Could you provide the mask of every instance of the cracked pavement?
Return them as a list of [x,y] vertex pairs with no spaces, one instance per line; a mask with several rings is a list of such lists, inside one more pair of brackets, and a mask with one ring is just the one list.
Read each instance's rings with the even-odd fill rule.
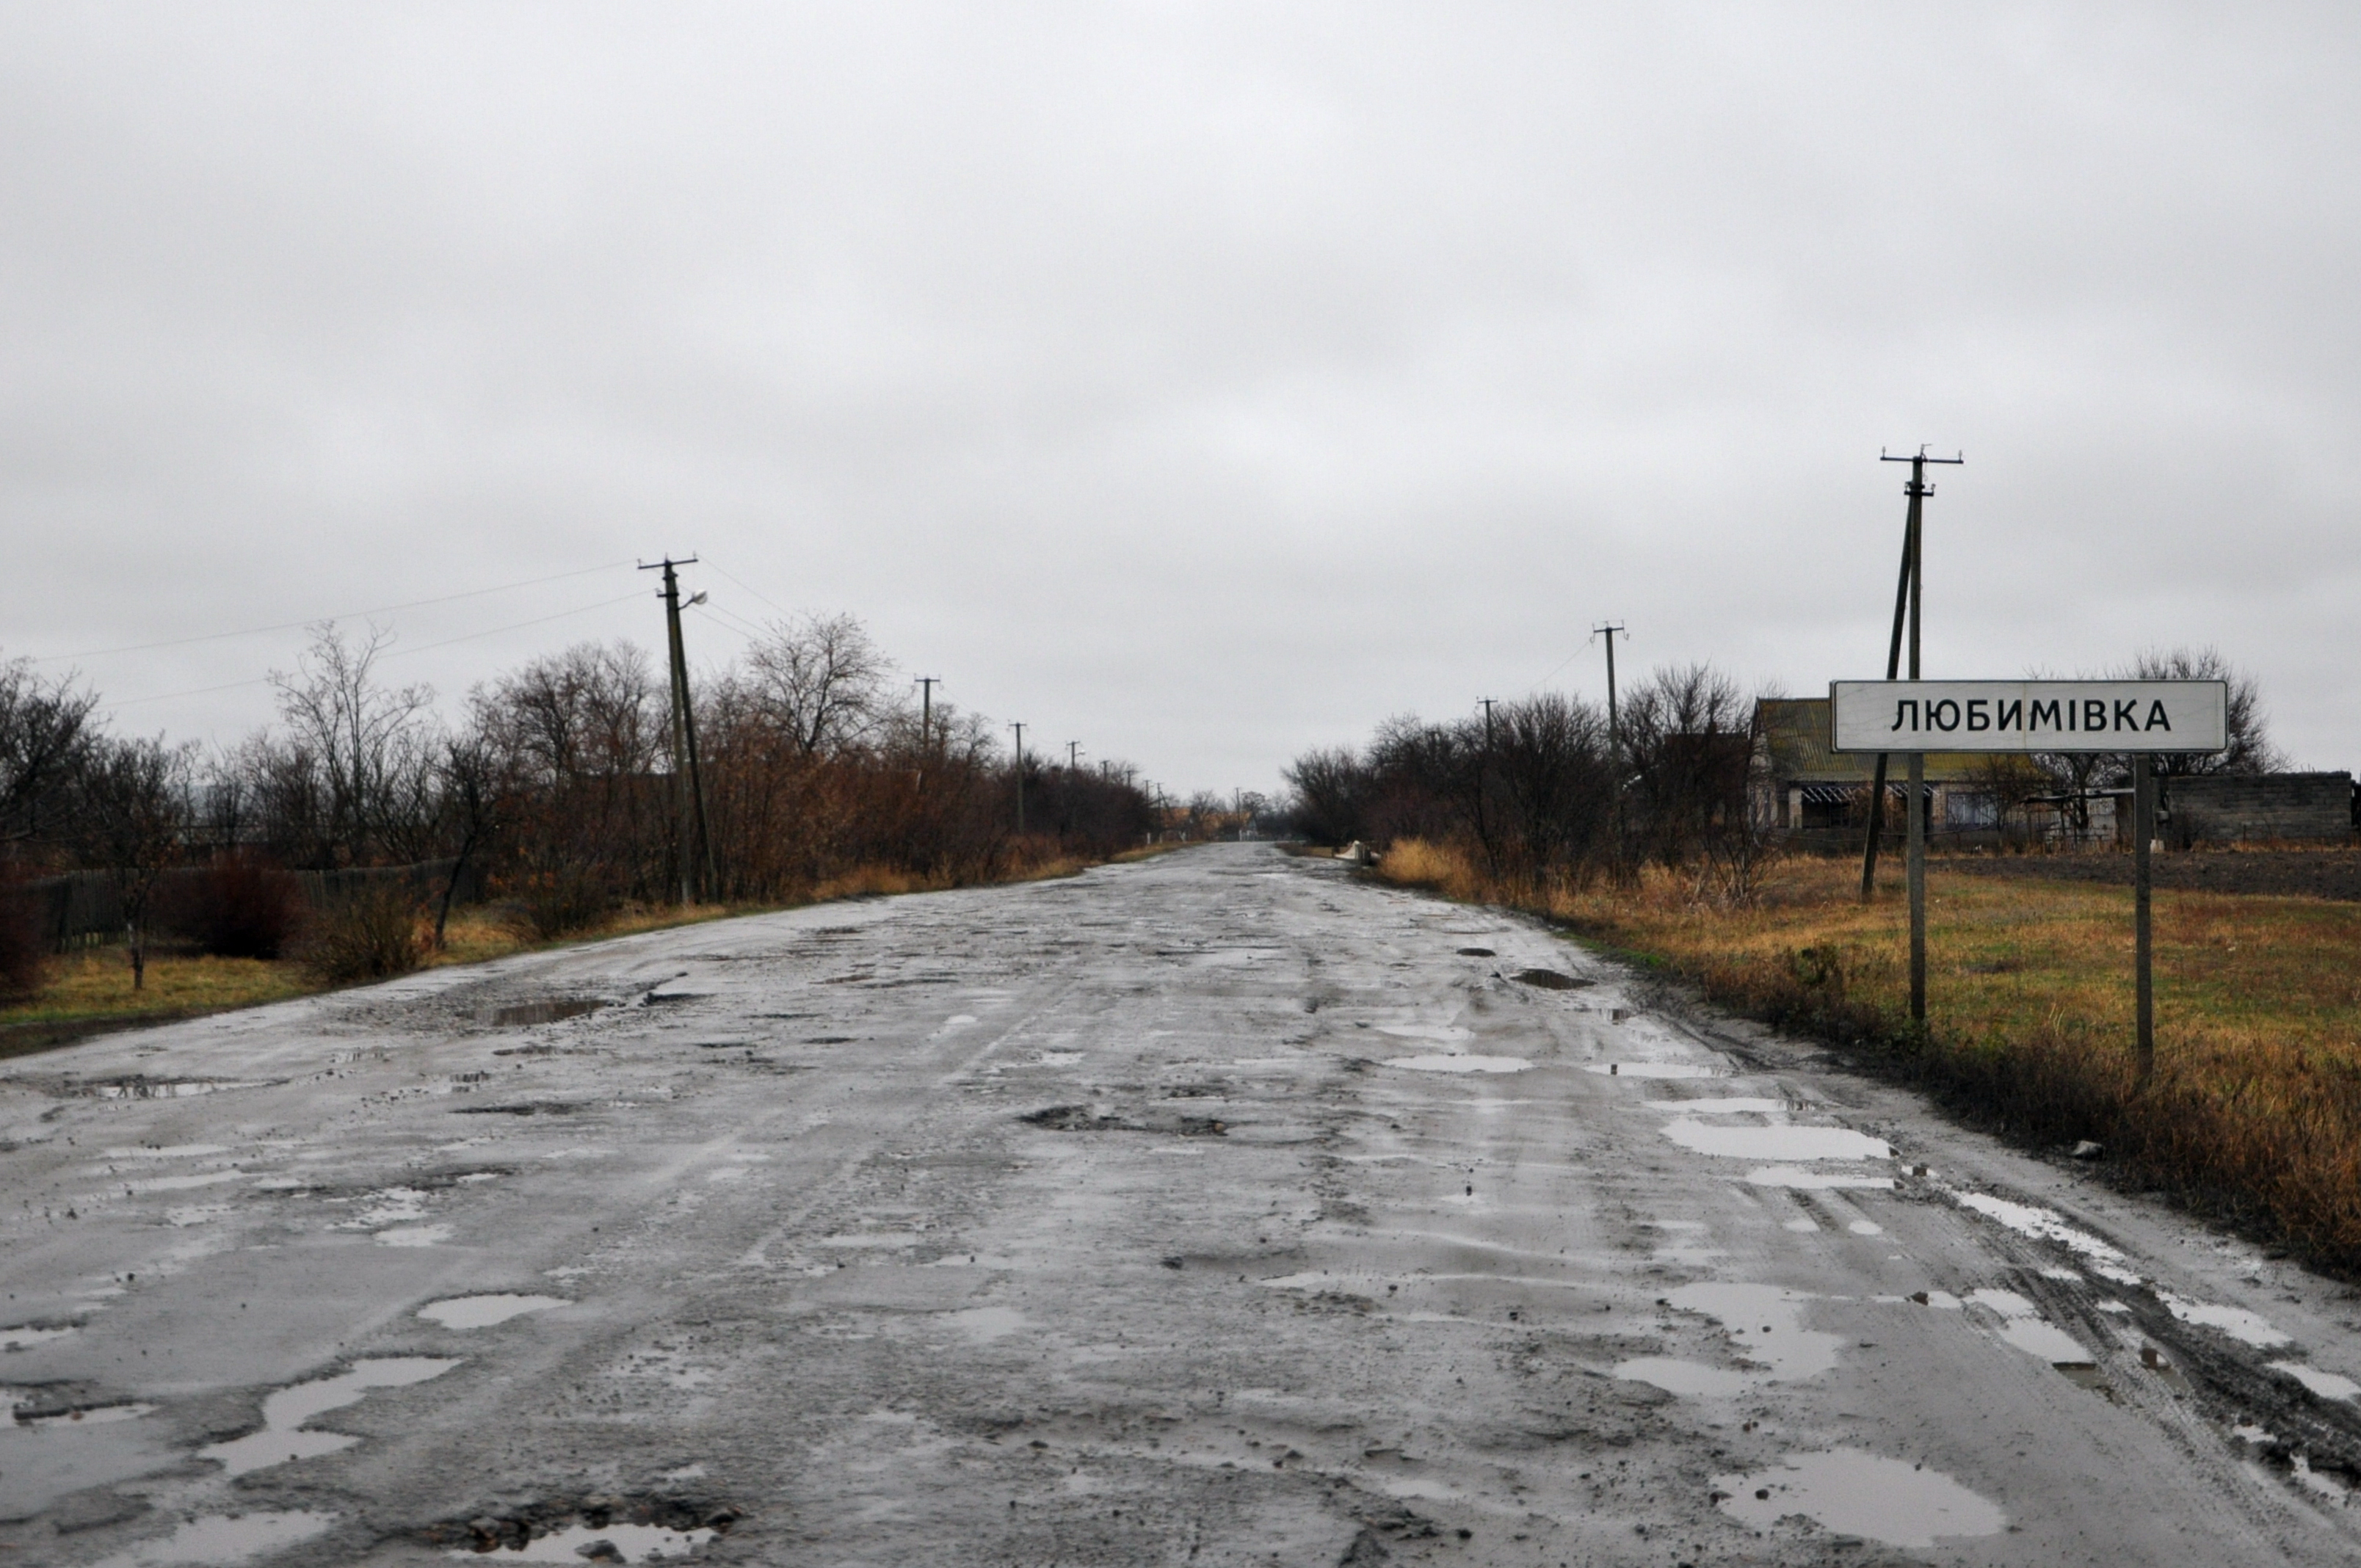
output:
[[1339,864],[1227,844],[1033,884],[848,903],[646,934],[92,1042],[0,1067],[1,1563],[78,1564],[656,1561],[764,1563],[2332,1563],[2361,1549],[2345,1497],[2361,1472],[2361,1344],[2353,1294],[2058,1162],[2011,1152],[1800,1044],[1698,1013],[1524,920],[1358,881]]

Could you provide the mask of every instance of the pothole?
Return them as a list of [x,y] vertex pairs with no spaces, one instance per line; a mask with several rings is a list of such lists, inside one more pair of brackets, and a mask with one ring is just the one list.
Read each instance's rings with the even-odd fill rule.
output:
[[1541,989],[1565,991],[1589,987],[1597,982],[1545,969],[1532,968],[1520,970],[1509,977],[1517,982]]
[[1062,1132],[1146,1132],[1189,1137],[1215,1137],[1227,1135],[1228,1123],[1219,1119],[1198,1116],[1156,1117],[1142,1122],[1098,1113],[1087,1105],[1058,1105],[1027,1113],[1019,1118],[1028,1124]]
[[1388,1059],[1383,1066],[1419,1071],[1457,1073],[1511,1073],[1529,1069],[1533,1064],[1524,1058],[1461,1054],[1450,1054],[1420,1056]]
[[460,1364],[456,1358],[392,1357],[362,1361],[345,1373],[295,1384],[269,1395],[263,1401],[263,1429],[244,1437],[206,1446],[197,1456],[219,1462],[233,1477],[279,1464],[335,1453],[361,1442],[361,1438],[340,1433],[303,1430],[304,1423],[328,1411],[357,1403],[374,1388],[407,1386],[434,1378]]
[[543,1101],[539,1102],[515,1102],[489,1105],[471,1105],[453,1107],[453,1113],[465,1114],[527,1116],[569,1114],[582,1108],[574,1102]]
[[69,1087],[68,1092],[111,1100],[179,1099],[225,1091],[269,1086],[271,1080],[242,1080],[198,1079],[152,1080],[139,1074]]
[[1939,1472],[1848,1447],[1790,1456],[1774,1468],[1751,1474],[1718,1476],[1714,1481],[1723,1511],[1742,1522],[1765,1530],[1790,1515],[1804,1515],[1836,1535],[1863,1537],[1895,1548],[1932,1548],[1938,1538],[1988,1536],[2006,1529],[2007,1518],[2000,1508]]
[[148,1568],[153,1565],[203,1565],[243,1563],[321,1535],[335,1524],[335,1515],[313,1511],[247,1512],[232,1516],[211,1516],[180,1522],[170,1535],[141,1542],[102,1560],[94,1568]]
[[592,1496],[575,1503],[545,1502],[500,1515],[481,1515],[433,1526],[423,1532],[427,1545],[442,1548],[447,1556],[463,1558],[498,1552],[502,1562],[640,1563],[681,1557],[728,1532],[741,1516],[733,1508],[692,1498]]
[[588,998],[551,998],[533,1002],[498,1006],[489,1010],[489,1022],[497,1026],[509,1027],[544,1025],[584,1015],[611,1005],[607,1000]]
[[522,1315],[568,1304],[564,1299],[543,1295],[498,1293],[444,1299],[421,1308],[415,1316],[456,1331],[494,1326]]

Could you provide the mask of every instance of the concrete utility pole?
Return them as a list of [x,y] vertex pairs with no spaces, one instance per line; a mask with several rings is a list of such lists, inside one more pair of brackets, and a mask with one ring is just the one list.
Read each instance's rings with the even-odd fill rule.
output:
[[923,794],[927,773],[927,766],[932,756],[931,744],[931,689],[934,684],[940,684],[940,677],[922,676],[913,679],[922,689],[922,705],[919,762],[916,776],[917,789]]
[[[683,603],[679,597],[676,567],[697,562],[693,556],[678,560],[667,557],[655,564],[640,564],[639,570],[662,570],[663,576],[659,597],[665,602],[670,674],[673,752],[679,816],[679,900],[685,905],[698,901],[700,872],[704,893],[709,897],[719,883],[708,826],[680,618]],[[701,591],[686,602],[692,606],[705,601],[707,596]]]
[[[1881,453],[1881,462],[1911,462],[1912,475],[1905,486],[1907,503],[1905,540],[1898,578],[1886,675],[1888,681],[1898,679],[1906,622],[1911,650],[1911,680],[1919,679],[1918,602],[1919,560],[1924,499],[1935,491],[1924,479],[1924,466],[1929,463],[1956,466],[1963,462],[1963,455],[1946,460],[1927,457],[1923,444],[1918,454],[1905,458]],[[1889,756],[1881,752],[1874,765],[1864,846],[1861,898],[1864,904],[1873,900],[1875,869],[1880,849]]]
[[[1950,459],[1930,458],[1923,446],[1906,458],[1881,453],[1881,462],[1908,462],[1913,466],[1905,490],[1907,499],[1905,535],[1893,637],[1890,642],[1887,679],[1894,679],[1906,618],[1909,682],[1922,679],[1923,540],[1923,500],[1934,492],[1924,477],[1927,464],[1956,466],[1963,463],[1963,455]],[[1927,817],[1923,750],[1906,752],[1906,870],[1909,918],[1910,1014],[1913,1022],[1923,1025],[1927,1015],[1925,863]],[[1872,899],[1875,864],[1881,832],[1887,755],[1880,752],[1874,770],[1862,874],[1862,901]]]
[[1623,861],[1623,766],[1620,740],[1615,663],[1614,638],[1620,631],[1628,636],[1628,630],[1620,623],[1602,623],[1594,627],[1594,634],[1605,636],[1611,775],[1611,829],[1617,874],[1620,876]]
[[1025,831],[1025,794],[1023,733],[1026,727],[1021,721],[1011,724],[1016,739],[1016,832],[1021,837]]
[[1078,767],[1079,742],[1070,740],[1069,745],[1070,757],[1069,767],[1069,774],[1072,773]]
[[922,687],[922,716],[920,743],[922,755],[926,753],[931,732],[931,689],[934,685],[940,684],[940,677],[922,676],[914,678],[914,682]]

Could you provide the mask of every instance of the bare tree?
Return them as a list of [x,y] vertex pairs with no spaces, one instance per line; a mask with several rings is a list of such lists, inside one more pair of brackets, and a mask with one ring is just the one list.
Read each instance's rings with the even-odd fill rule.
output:
[[418,733],[434,692],[424,685],[392,689],[380,685],[372,673],[392,634],[373,625],[348,642],[330,621],[312,627],[311,643],[294,673],[272,671],[269,677],[293,747],[318,770],[324,786],[325,838],[351,864],[365,862],[373,837],[389,820],[389,810],[424,751]]
[[[2157,773],[2169,776],[2217,773],[2258,774],[2284,768],[2287,760],[2270,741],[2257,682],[2251,674],[2231,664],[2216,647],[2144,651],[2121,671],[2119,679],[2223,681],[2228,686],[2227,750],[2220,753],[2168,753],[2153,755],[2150,762]],[[2128,762],[2118,762],[2117,767],[2127,775]]]
[[76,783],[80,847],[84,859],[108,871],[123,912],[135,991],[143,988],[148,918],[154,890],[164,870],[181,857],[187,817],[191,749],[169,747],[158,740],[99,740],[79,751]]
[[444,826],[450,838],[455,858],[436,910],[433,941],[437,950],[445,948],[447,921],[456,893],[470,865],[486,851],[502,824],[504,792],[500,785],[499,756],[480,734],[446,740],[438,770],[438,803]]
[[750,696],[770,721],[784,729],[805,756],[822,754],[864,742],[895,713],[901,694],[887,685],[895,668],[854,617],[807,615],[797,621],[772,623],[765,637],[748,649],[746,681]]
[[22,658],[0,664],[0,840],[10,844],[63,830],[68,790],[78,755],[92,738],[91,716],[97,700],[95,694],[78,688],[71,674],[45,679],[36,673],[30,661]]

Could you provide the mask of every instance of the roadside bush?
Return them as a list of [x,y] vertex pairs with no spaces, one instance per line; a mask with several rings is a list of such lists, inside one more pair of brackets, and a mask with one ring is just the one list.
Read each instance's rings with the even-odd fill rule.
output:
[[423,959],[427,941],[422,929],[423,911],[414,890],[402,883],[389,881],[357,888],[318,912],[310,923],[302,944],[302,958],[324,980],[346,982],[386,978],[416,970]]
[[553,939],[596,928],[618,907],[618,902],[606,879],[592,870],[569,867],[552,872],[537,872],[518,879],[507,891],[519,925],[527,935],[538,939]]
[[0,997],[21,999],[38,994],[47,980],[48,945],[35,903],[14,880],[0,884]]
[[225,859],[171,887],[160,924],[194,942],[208,955],[275,960],[292,943],[306,911],[297,878],[243,853]]

